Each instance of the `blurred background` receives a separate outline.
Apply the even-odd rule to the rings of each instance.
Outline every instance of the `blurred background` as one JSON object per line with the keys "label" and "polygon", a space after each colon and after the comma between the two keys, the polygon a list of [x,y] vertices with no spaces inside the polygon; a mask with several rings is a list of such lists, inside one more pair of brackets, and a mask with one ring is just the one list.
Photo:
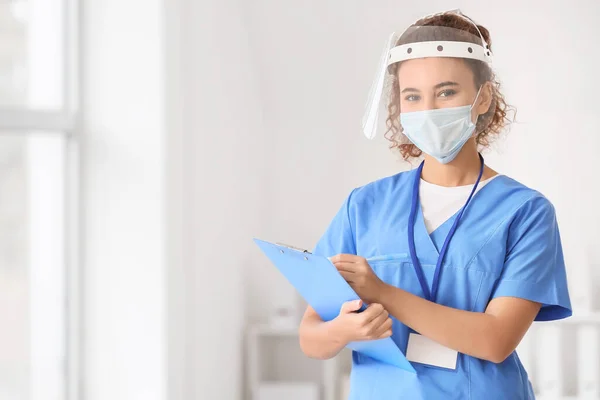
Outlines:
{"label": "blurred background", "polygon": [[556,207],[563,240],[575,317],[556,323],[536,323],[518,349],[540,398],[600,399],[600,254],[596,246],[600,236],[597,100],[600,92],[598,45],[600,4],[597,0],[571,2],[442,0],[405,1],[309,0],[301,2],[257,0],[0,0],[0,400],[142,400],[187,399],[336,400],[346,398],[349,353],[325,362],[306,359],[298,349],[297,326],[305,305],[253,243],[254,237],[312,248],[352,188],[412,167],[389,150],[383,137],[370,142],[361,135],[360,119],[383,45],[390,32],[402,29],[423,15],[457,8],[491,31],[496,70],[508,102],[517,108],[517,123],[484,154],[491,167],[543,192]]}

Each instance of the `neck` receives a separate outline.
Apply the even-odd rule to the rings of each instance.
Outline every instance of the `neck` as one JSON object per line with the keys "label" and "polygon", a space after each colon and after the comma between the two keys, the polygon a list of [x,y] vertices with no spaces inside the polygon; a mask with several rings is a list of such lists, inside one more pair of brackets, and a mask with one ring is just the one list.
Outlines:
{"label": "neck", "polygon": [[[481,166],[481,161],[478,154],[475,140],[471,138],[463,147],[455,159],[447,164],[440,163],[432,157],[425,155],[425,161],[422,172],[422,179],[433,184],[447,187],[469,185],[475,183],[479,174]],[[482,180],[489,174],[484,169],[484,173]]]}

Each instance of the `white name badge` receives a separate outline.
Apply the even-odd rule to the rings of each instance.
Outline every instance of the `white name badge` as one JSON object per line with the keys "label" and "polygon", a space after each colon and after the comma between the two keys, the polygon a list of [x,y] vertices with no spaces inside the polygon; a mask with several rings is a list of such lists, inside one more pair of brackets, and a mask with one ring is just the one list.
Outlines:
{"label": "white name badge", "polygon": [[410,333],[408,343],[406,354],[406,358],[410,361],[433,366],[455,370],[457,365],[458,352],[441,345],[438,343],[428,338],[416,333]]}

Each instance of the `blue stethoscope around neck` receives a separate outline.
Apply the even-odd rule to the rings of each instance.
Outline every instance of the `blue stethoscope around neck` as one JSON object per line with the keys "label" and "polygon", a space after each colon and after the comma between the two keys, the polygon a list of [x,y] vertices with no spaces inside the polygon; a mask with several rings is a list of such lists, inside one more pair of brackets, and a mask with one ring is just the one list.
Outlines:
{"label": "blue stethoscope around neck", "polygon": [[419,199],[419,187],[424,161],[419,166],[413,182],[411,208],[408,225],[408,242],[411,259],[418,279],[424,295],[427,300],[434,302],[436,301],[441,271],[442,263],[447,252],[449,244],[458,226],[459,221],[477,189],[479,183],[483,174],[485,164],[483,156],[479,154],[481,165],[478,177],[468,198],[456,218],[444,242],[437,261],[433,279],[431,291],[429,289],[422,266],[416,254],[414,235],[414,228]]}

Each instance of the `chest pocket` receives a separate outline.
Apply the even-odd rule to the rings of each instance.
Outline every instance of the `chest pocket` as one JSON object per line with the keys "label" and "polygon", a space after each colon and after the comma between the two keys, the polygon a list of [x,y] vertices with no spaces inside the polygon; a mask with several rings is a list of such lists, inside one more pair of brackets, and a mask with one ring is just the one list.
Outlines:
{"label": "chest pocket", "polygon": [[[486,300],[480,296],[485,273],[474,268],[455,267],[445,262],[442,266],[436,303],[459,309],[470,311],[483,311]],[[367,260],[377,276],[386,283],[420,297],[425,297],[409,254],[400,253],[373,257]],[[405,351],[408,340],[409,329],[393,317],[393,339],[401,350]],[[435,270],[435,265],[421,261],[425,277],[430,290],[432,286],[433,277]]]}

